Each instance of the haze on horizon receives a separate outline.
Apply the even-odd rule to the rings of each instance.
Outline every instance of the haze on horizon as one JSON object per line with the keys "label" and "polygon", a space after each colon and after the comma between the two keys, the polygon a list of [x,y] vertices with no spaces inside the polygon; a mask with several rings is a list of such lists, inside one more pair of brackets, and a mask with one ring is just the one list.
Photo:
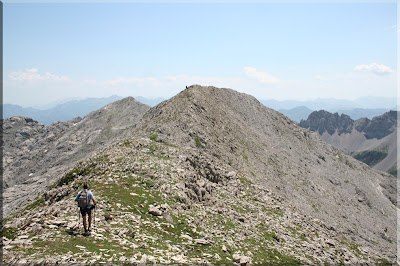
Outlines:
{"label": "haze on horizon", "polygon": [[396,16],[397,10],[396,1],[378,3],[314,3],[148,3],[74,3],[4,3],[4,50],[3,72],[4,76],[4,102],[26,106],[38,106],[68,98],[109,97],[113,95],[169,98],[189,85],[196,84],[229,88],[252,95],[259,99],[300,100],[323,98],[354,99],[371,96],[397,98],[397,64],[396,41],[398,29]]}

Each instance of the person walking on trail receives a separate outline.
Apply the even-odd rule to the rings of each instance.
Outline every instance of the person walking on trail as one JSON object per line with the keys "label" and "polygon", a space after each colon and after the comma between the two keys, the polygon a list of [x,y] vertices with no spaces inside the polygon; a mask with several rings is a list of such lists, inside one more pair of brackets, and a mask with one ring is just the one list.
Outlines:
{"label": "person walking on trail", "polygon": [[[78,193],[75,199],[78,203],[78,207],[80,207],[80,213],[82,214],[84,230],[85,230],[85,234],[89,234],[87,233],[91,231],[92,209],[94,209],[96,204],[96,201],[91,191],[88,190],[88,186],[89,185],[85,184],[83,186],[83,190]],[[86,215],[88,215],[88,228],[87,226]],[[90,203],[93,202],[93,204]]]}

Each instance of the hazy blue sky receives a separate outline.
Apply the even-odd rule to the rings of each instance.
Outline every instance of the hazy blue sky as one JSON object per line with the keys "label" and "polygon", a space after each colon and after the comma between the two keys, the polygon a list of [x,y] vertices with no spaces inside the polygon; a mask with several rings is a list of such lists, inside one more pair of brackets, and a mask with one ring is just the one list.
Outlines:
{"label": "hazy blue sky", "polygon": [[4,3],[4,102],[30,106],[39,105],[67,97],[102,97],[114,95],[124,96],[170,97],[192,84],[211,85],[230,88],[253,95],[260,99],[298,99],[329,98],[353,99],[363,96],[396,97],[397,49],[397,7],[395,1],[374,3],[272,3],[134,3],[116,4],[106,3],[68,4],[32,3]]}

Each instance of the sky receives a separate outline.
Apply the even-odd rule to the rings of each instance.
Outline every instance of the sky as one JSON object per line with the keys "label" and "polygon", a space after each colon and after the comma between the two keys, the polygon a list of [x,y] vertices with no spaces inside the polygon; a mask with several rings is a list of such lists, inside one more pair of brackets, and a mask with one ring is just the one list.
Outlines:
{"label": "sky", "polygon": [[229,88],[252,95],[259,99],[294,100],[306,100],[322,98],[354,99],[367,96],[397,97],[397,9],[395,1],[373,2],[275,2],[235,2],[207,3],[195,2],[107,3],[11,3],[6,1],[3,5],[3,102],[26,106],[38,106],[66,98],[106,97],[113,95],[126,96],[161,97],[168,98],[180,92],[187,86],[194,84]]}

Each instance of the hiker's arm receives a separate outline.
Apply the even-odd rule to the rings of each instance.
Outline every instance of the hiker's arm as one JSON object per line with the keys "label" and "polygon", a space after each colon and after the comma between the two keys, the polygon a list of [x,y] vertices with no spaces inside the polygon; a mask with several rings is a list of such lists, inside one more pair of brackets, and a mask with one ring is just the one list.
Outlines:
{"label": "hiker's arm", "polygon": [[92,201],[93,200],[94,205],[96,205],[96,201],[93,197]]}
{"label": "hiker's arm", "polygon": [[79,192],[75,199],[75,201],[77,201],[81,192]]}

